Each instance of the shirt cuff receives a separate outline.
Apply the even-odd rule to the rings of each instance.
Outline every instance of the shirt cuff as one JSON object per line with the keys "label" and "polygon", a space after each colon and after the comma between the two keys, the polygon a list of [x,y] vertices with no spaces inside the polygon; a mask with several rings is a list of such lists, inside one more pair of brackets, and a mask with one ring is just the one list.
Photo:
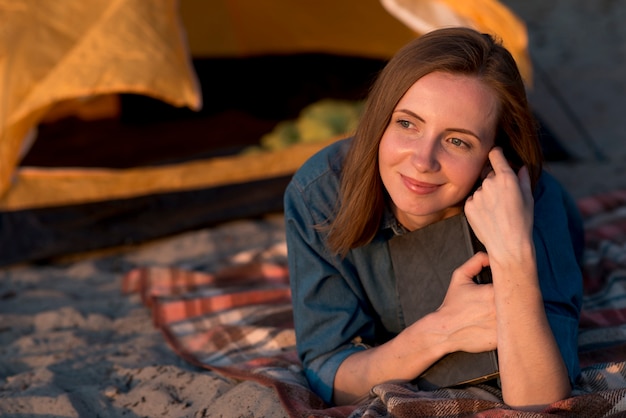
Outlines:
{"label": "shirt cuff", "polygon": [[332,352],[318,358],[311,362],[305,370],[305,374],[311,388],[317,394],[329,405],[333,405],[333,390],[335,375],[340,365],[346,358],[355,353],[367,349],[363,344],[353,345],[344,346]]}

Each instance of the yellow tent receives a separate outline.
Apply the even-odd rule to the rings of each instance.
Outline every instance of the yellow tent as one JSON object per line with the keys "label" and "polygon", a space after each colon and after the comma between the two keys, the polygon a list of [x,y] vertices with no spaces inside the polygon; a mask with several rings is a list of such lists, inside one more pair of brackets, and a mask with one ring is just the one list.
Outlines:
{"label": "yellow tent", "polygon": [[113,169],[88,169],[77,167],[43,168],[20,166],[20,162],[38,136],[38,127],[42,121],[60,117],[68,112],[80,115],[98,114],[97,104],[104,105],[104,112],[115,112],[115,100],[107,100],[123,93],[146,95],[173,105],[197,110],[202,108],[202,91],[191,59],[198,57],[238,57],[303,53],[319,53],[387,59],[402,45],[421,33],[442,26],[465,25],[496,34],[514,54],[525,77],[531,80],[531,67],[526,53],[527,41],[525,26],[509,10],[495,0],[317,0],[313,2],[295,2],[291,0],[105,0],[49,2],[34,0],[14,0],[0,5],[0,214],[46,208],[86,204],[156,194],[216,187],[228,184],[288,175],[323,144],[300,144],[283,151],[252,156],[238,155],[151,168]]}

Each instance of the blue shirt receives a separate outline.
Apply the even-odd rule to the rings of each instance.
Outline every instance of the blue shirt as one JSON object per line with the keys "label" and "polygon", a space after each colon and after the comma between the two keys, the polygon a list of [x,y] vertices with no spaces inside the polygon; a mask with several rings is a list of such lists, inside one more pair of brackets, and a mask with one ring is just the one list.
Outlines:
{"label": "blue shirt", "polygon": [[[297,349],[311,388],[327,402],[331,404],[334,378],[339,366],[348,356],[365,348],[353,342],[357,336],[370,345],[384,343],[406,328],[397,294],[388,243],[397,231],[395,218],[390,211],[386,212],[376,235],[369,244],[353,249],[343,258],[330,252],[325,244],[325,232],[316,227],[333,219],[339,191],[341,168],[351,141],[347,139],[332,144],[311,157],[296,173],[286,189],[284,202],[288,256],[294,312]],[[579,261],[582,255],[583,243],[582,221],[573,201],[553,177],[543,171],[534,192],[535,205],[534,238],[539,279],[547,316],[569,373],[570,379],[573,383],[580,371],[577,353],[578,323],[582,297],[582,278]]]}

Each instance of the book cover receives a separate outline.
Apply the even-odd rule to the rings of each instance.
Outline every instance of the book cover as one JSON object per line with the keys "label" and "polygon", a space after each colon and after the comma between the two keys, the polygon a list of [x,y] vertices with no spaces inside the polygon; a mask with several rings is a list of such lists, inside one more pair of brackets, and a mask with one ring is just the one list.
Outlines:
{"label": "book cover", "polygon": [[[392,238],[389,243],[389,247],[396,280],[396,285],[405,322],[407,326],[439,308],[444,299],[454,270],[466,261],[477,251],[484,251],[484,248],[472,232],[464,214],[459,214],[411,232]],[[479,353],[456,352],[448,354],[435,363],[416,379],[418,386],[425,389],[431,389],[479,383],[498,377],[497,353],[494,351]],[[485,268],[474,280],[478,283],[491,283],[491,276],[489,268]]]}

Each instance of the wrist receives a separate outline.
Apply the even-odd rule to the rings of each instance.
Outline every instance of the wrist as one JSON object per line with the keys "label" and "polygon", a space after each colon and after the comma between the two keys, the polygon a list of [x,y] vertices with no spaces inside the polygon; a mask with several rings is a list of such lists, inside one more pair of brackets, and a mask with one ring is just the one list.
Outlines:
{"label": "wrist", "polygon": [[536,266],[536,260],[534,244],[532,241],[525,240],[510,247],[503,247],[493,250],[488,253],[490,266],[492,270],[501,270],[505,272],[524,270],[529,266]]}
{"label": "wrist", "polygon": [[386,344],[390,354],[394,360],[402,379],[412,380],[421,374],[429,367],[443,356],[449,353],[449,342],[446,330],[441,328],[437,312],[433,312],[425,316],[406,328],[393,339]]}
{"label": "wrist", "polygon": [[416,323],[416,327],[422,335],[422,349],[427,353],[428,357],[437,360],[445,355],[459,349],[453,345],[453,341],[450,337],[454,334],[454,328],[455,322],[451,320],[443,309],[438,310],[428,314],[421,319]]}

